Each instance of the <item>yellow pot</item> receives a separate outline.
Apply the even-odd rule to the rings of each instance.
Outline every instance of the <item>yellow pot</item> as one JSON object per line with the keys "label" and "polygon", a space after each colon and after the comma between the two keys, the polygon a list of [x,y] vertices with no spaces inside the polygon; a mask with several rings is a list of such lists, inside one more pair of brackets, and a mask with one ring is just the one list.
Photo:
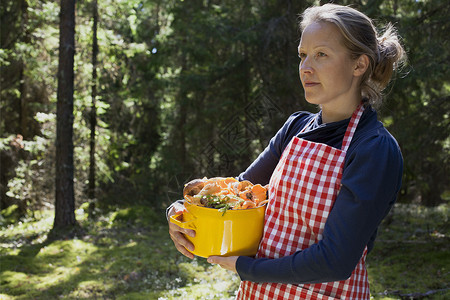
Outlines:
{"label": "yellow pot", "polygon": [[265,206],[250,209],[238,210],[228,210],[224,213],[216,209],[197,206],[189,203],[186,200],[184,205],[186,210],[183,214],[182,221],[178,220],[175,216],[171,216],[170,221],[175,224],[181,227],[195,230],[197,235],[194,238],[186,236],[196,247],[192,253],[195,255],[206,258],[213,255],[228,256],[255,256],[262,236],[264,222]]}

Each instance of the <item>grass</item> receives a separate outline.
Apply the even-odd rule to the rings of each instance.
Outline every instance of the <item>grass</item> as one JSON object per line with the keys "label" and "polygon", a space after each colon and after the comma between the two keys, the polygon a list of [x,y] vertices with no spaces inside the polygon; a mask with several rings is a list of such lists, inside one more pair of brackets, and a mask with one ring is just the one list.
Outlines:
{"label": "grass", "polygon": [[[52,226],[53,216],[51,211],[36,212],[34,218],[0,228],[0,299],[191,299],[233,299],[239,283],[237,275],[206,263],[206,259],[198,258],[191,261],[177,252],[168,236],[166,220],[146,207],[137,206],[100,213],[95,219],[88,218],[86,204],[77,210],[77,219],[85,231],[82,236],[66,240],[48,240],[47,236]],[[450,259],[448,207],[444,206],[432,209],[409,205],[398,205],[393,212],[382,225],[374,250],[369,254],[367,262],[372,295],[374,299],[450,299]]]}
{"label": "grass", "polygon": [[[175,299],[187,294],[192,295],[193,299],[222,299],[233,296],[238,283],[237,278],[232,274],[216,266],[211,266],[202,259],[190,260],[180,255],[173,246],[168,234],[165,220],[157,217],[146,208],[140,207],[119,209],[100,217],[94,221],[88,219],[83,209],[77,210],[77,219],[86,231],[83,236],[68,240],[48,241],[47,236],[52,226],[53,214],[49,211],[44,211],[34,220],[28,220],[3,228],[0,234],[1,249],[0,254],[0,299]],[[223,278],[223,283],[215,282]]]}

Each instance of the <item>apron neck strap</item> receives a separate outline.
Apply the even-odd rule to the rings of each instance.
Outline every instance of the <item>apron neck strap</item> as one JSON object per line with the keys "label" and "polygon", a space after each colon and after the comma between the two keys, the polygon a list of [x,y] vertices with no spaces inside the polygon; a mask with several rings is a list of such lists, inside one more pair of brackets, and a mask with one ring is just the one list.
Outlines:
{"label": "apron neck strap", "polygon": [[[352,139],[360,119],[364,111],[364,103],[361,103],[356,109],[353,113],[349,123],[347,127],[346,132],[344,136],[341,148],[345,153],[347,151]],[[307,128],[311,125],[318,116],[317,116],[308,122],[300,132],[301,133],[305,132]]]}
{"label": "apron neck strap", "polygon": [[345,152],[347,151],[349,147],[353,137],[354,133],[355,132],[360,119],[364,111],[364,106],[362,102],[356,109],[353,113],[349,123],[347,127],[346,132],[343,139],[341,150]]}

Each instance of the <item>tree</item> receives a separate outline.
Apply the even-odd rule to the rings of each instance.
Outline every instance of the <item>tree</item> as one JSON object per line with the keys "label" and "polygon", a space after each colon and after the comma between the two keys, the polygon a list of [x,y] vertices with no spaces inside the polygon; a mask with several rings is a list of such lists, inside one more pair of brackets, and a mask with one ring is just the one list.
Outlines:
{"label": "tree", "polygon": [[[184,182],[195,176],[236,175],[246,167],[264,147],[289,114],[298,110],[318,110],[305,102],[298,76],[297,46],[299,41],[298,14],[317,1],[247,1],[229,0],[221,1],[131,0],[79,1],[76,7],[76,51],[70,45],[59,52],[67,57],[69,51],[75,51],[73,84],[66,72],[60,81],[53,80],[58,66],[58,1],[5,0],[0,2],[1,41],[0,58],[0,154],[19,133],[24,137],[26,158],[17,158],[14,164],[0,168],[0,195],[2,208],[20,202],[33,209],[38,203],[53,202],[56,169],[60,196],[57,201],[58,218],[73,209],[73,198],[80,200],[95,196],[95,200],[128,205],[129,201],[164,205],[164,198],[173,201],[176,196],[166,197],[175,191],[179,194]],[[373,18],[377,28],[390,21],[398,29],[408,54],[408,64],[386,91],[386,102],[379,111],[380,118],[402,147],[405,165],[401,200],[433,205],[447,201],[449,194],[450,147],[449,132],[449,43],[447,38],[449,7],[447,1],[369,0],[362,1],[338,0],[334,3],[354,6]],[[55,145],[60,147],[58,154],[71,157],[55,167]],[[97,3],[101,27],[93,23],[93,4]],[[55,144],[56,126],[56,103],[58,108],[58,140]],[[70,104],[74,106],[64,115],[59,109]],[[59,201],[68,201],[68,208],[60,208]],[[72,134],[69,130],[73,122],[73,141],[66,141]],[[66,188],[61,190],[61,182],[71,182]],[[66,93],[61,90],[69,88],[73,91]],[[98,38],[96,49],[95,34]]]}
{"label": "tree", "polygon": [[95,163],[95,147],[96,141],[95,137],[97,120],[96,111],[97,84],[97,62],[98,46],[97,33],[98,13],[98,9],[97,0],[94,0],[92,5],[93,11],[93,25],[92,29],[93,33],[92,40],[92,68],[93,66],[92,75],[92,89],[91,93],[92,97],[92,101],[90,115],[90,157],[89,180],[88,195],[90,199],[95,198],[95,180],[96,176]]}
{"label": "tree", "polygon": [[73,103],[74,81],[74,72],[73,68],[74,64],[75,42],[75,0],[61,0],[60,21],[60,29],[59,64],[57,78],[58,78],[57,97],[57,124],[56,147],[55,214],[53,229],[61,229],[76,225],[75,213],[74,180],[73,145]]}

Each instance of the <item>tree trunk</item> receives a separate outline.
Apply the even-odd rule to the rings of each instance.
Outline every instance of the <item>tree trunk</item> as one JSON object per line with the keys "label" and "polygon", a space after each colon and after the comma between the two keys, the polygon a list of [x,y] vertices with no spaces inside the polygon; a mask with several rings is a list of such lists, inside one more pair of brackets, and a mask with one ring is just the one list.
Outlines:
{"label": "tree trunk", "polygon": [[74,81],[74,72],[73,68],[74,64],[75,40],[75,0],[61,0],[60,23],[60,37],[59,56],[57,98],[57,123],[56,146],[56,163],[55,216],[53,229],[60,229],[75,225],[77,224],[75,217],[74,176],[73,147],[73,103]]}
{"label": "tree trunk", "polygon": [[89,179],[88,196],[91,200],[95,198],[95,180],[96,176],[95,163],[95,152],[96,140],[95,136],[97,120],[96,111],[97,80],[97,72],[96,68],[97,64],[98,44],[97,35],[98,11],[97,0],[93,0],[93,34],[92,41],[93,39],[92,52],[92,63],[93,67],[92,80],[92,101],[90,115],[90,158]]}
{"label": "tree trunk", "polygon": [[[180,165],[183,172],[186,170],[187,155],[187,151],[186,146],[187,148],[186,125],[187,120],[188,102],[188,96],[186,90],[187,89],[184,82],[182,82],[180,87],[178,103],[179,103],[179,117],[177,126],[180,134],[179,139],[176,143],[179,145],[179,149]],[[181,70],[180,74],[183,76],[187,68],[187,61],[184,56],[181,63]]]}
{"label": "tree trunk", "polygon": [[[20,93],[19,105],[20,107],[18,111],[19,113],[19,132],[25,139],[29,138],[27,127],[28,129],[27,122],[28,116],[27,105],[26,80],[28,80],[25,75],[25,63],[21,58],[20,63],[19,91]],[[21,21],[20,28],[23,33],[22,43],[23,42],[26,44],[30,44],[30,38],[29,34],[27,30],[28,22],[28,2],[24,0],[19,3],[21,3]]]}

